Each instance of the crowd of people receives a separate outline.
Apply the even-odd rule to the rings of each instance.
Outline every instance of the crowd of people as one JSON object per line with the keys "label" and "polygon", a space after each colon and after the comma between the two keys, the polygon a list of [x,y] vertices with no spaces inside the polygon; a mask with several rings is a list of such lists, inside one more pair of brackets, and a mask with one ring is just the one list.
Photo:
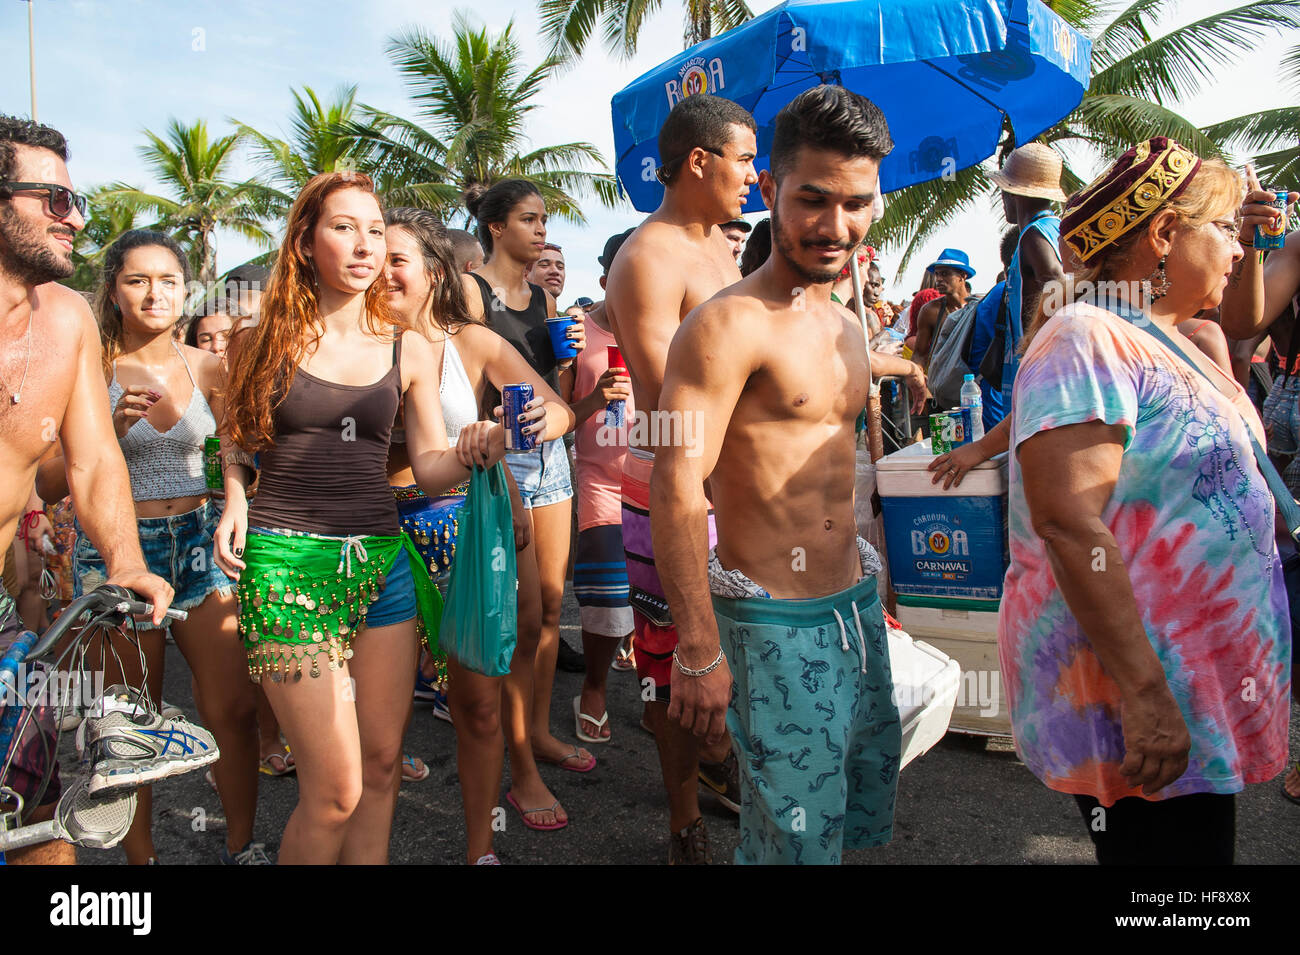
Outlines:
{"label": "crowd of people", "polygon": [[[886,118],[872,102],[837,86],[804,91],[775,118],[768,170],[755,172],[757,124],[742,106],[704,93],[680,100],[659,132],[661,207],[603,246],[600,293],[564,308],[565,252],[548,238],[546,201],[531,182],[510,179],[466,193],[475,232],[451,229],[427,210],[387,207],[363,173],[317,174],[296,197],[271,267],[243,266],[187,313],[188,256],[166,233],[131,229],[108,246],[93,304],[63,285],[86,210],[69,177],[64,136],[38,123],[0,116],[0,347],[5,639],[104,582],[131,588],[154,605],[153,617],[112,637],[120,667],[103,678],[161,703],[166,608],[189,612],[169,633],[191,669],[199,727],[173,711],[144,717],[210,741],[185,754],[136,746],[92,725],[83,742],[91,759],[206,764],[228,820],[222,863],[269,864],[255,825],[259,773],[297,776],[298,801],[277,844],[281,863],[386,863],[399,786],[430,773],[402,744],[417,699],[454,725],[467,864],[500,864],[492,845],[508,751],[508,804],[526,828],[553,832],[570,821],[549,771],[599,772],[598,745],[610,742],[608,673],[635,668],[664,786],[670,864],[714,862],[699,799],[709,793],[740,816],[739,863],[825,863],[891,839],[902,741],[877,578],[883,564],[854,521],[855,464],[873,378],[898,378],[914,413],[935,408],[925,373],[961,314],[972,314],[962,357],[983,391],[984,438],[934,457],[933,480],[954,487],[973,466],[1008,450],[1010,561],[1000,615],[999,650],[1018,754],[1047,787],[1075,796],[1101,863],[1231,862],[1235,792],[1283,773],[1290,713],[1292,564],[1300,561],[1275,511],[1275,464],[1300,488],[1300,361],[1292,330],[1300,303],[1300,238],[1263,260],[1250,238],[1280,215],[1256,182],[1161,137],[1135,144],[1087,188],[1067,197],[1058,154],[1037,142],[1015,149],[995,175],[1007,222],[996,284],[979,296],[968,249],[945,248],[911,299],[891,303],[868,233],[881,211],[878,166],[893,147]],[[498,572],[494,555],[456,543],[480,507],[470,487],[480,472],[501,473],[511,509],[508,669],[497,674],[439,638],[443,601],[455,575]],[[46,750],[60,712],[44,711],[17,748],[6,785],[30,800],[29,819],[49,818],[60,787]],[[570,728],[550,725],[556,668],[577,653],[560,638],[561,604],[569,576],[580,609],[583,677]],[[156,863],[148,788],[143,786],[126,860]],[[53,841],[8,861],[71,861],[72,847]],[[220,435],[220,488],[205,479],[205,439]],[[751,226],[740,213],[755,186],[771,216]],[[506,421],[518,385],[533,396]],[[1294,768],[1282,792],[1300,803]]]}

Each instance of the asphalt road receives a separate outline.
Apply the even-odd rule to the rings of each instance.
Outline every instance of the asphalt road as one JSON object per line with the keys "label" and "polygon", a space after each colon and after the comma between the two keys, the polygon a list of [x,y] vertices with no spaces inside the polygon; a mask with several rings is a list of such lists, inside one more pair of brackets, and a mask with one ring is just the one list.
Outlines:
{"label": "asphalt road", "polygon": [[[1072,798],[1045,789],[1016,758],[1009,739],[950,736],[909,766],[901,774],[893,842],[887,847],[845,853],[845,864],[1091,864],[1095,857]],[[507,807],[507,828],[497,837],[496,851],[505,864],[664,864],[668,854],[667,822],[653,739],[638,726],[641,706],[634,674],[610,673],[609,704],[613,736],[611,744],[593,747],[600,765],[587,775],[544,766],[544,776],[569,813],[571,825],[558,832],[530,832]],[[463,857],[463,820],[454,761],[455,733],[450,725],[433,718],[427,707],[417,707],[405,750],[426,760],[433,772],[424,782],[402,784],[390,855],[393,863],[459,863]],[[224,824],[219,802],[199,771],[159,783],[155,788],[155,842],[163,864],[213,865],[223,842]],[[1293,864],[1300,844],[1300,808],[1283,800],[1277,781],[1249,787],[1238,799],[1237,861],[1241,864]],[[257,835],[273,853],[297,797],[294,777],[261,777]],[[729,862],[739,837],[735,817],[707,796],[703,802],[716,862]],[[560,672],[552,702],[552,723],[558,737],[574,739],[571,699],[580,690],[581,675]],[[188,671],[176,648],[169,646],[164,698],[194,715]],[[117,850],[78,850],[79,863],[100,865],[123,864],[124,856]],[[575,646],[579,643],[576,603],[566,593],[562,635]],[[1300,753],[1300,707],[1292,703],[1291,753]]]}

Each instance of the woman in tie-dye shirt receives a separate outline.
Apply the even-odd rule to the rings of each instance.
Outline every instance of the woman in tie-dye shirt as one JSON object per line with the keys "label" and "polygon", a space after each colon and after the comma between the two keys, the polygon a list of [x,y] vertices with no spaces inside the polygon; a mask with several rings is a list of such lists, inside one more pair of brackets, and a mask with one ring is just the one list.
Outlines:
{"label": "woman in tie-dye shirt", "polygon": [[[1143,326],[1148,318],[1178,344],[1175,323],[1219,302],[1232,263],[1241,257],[1235,214],[1241,200],[1240,178],[1222,163],[1202,163],[1175,143],[1156,138],[1129,151],[1102,178],[1070,201],[1062,230],[1082,265],[1075,282],[1110,282],[1106,296],[1062,307],[1036,331],[1023,359],[1013,395],[1010,476],[1010,559],[1000,617],[999,650],[1018,754],[1051,789],[1075,795],[1102,863],[1230,863],[1233,857],[1235,796],[1246,784],[1271,779],[1285,767],[1289,710],[1291,637],[1286,597],[1274,540],[1274,504],[1251,449],[1250,430],[1262,441],[1262,424],[1234,378],[1183,341],[1174,352]],[[1153,298],[1145,317],[1139,309],[1145,286]]]}

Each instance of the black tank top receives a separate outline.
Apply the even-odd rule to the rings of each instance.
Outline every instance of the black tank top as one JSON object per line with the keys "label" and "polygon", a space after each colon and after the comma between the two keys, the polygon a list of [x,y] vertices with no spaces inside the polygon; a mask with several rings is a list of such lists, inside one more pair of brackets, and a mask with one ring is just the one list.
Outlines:
{"label": "black tank top", "polygon": [[[531,297],[528,307],[522,311],[511,309],[495,295],[487,281],[476,273],[470,273],[477,282],[482,298],[485,324],[516,348],[537,373],[554,389],[558,388],[557,362],[546,326],[548,311],[545,289],[530,283]],[[499,392],[490,385],[484,398],[484,406],[488,411],[500,401]]]}
{"label": "black tank top", "polygon": [[274,412],[275,446],[261,453],[258,491],[249,515],[249,526],[283,528],[330,536],[371,535],[393,536],[399,533],[398,514],[386,470],[392,428],[401,397],[400,335],[393,344],[393,367],[376,384],[353,386],[324,381],[297,367],[287,395]]}

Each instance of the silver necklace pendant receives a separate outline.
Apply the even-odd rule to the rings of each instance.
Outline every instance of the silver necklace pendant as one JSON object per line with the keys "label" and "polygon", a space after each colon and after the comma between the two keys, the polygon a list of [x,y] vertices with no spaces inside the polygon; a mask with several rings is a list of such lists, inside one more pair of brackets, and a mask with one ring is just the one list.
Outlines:
{"label": "silver necklace pendant", "polygon": [[20,393],[15,393],[11,398],[12,404],[17,405],[20,401]]}

